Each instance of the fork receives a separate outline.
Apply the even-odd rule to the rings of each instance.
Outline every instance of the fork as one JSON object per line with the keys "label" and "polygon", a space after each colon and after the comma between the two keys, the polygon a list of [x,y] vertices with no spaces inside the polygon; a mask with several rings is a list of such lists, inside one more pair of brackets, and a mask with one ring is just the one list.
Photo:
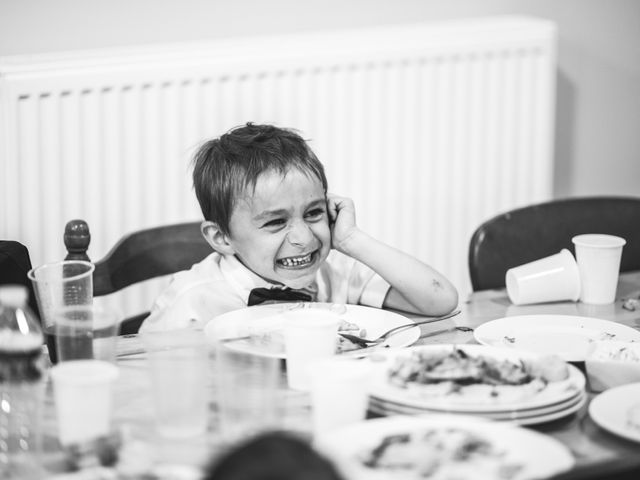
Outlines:
{"label": "fork", "polygon": [[455,316],[459,314],[461,310],[456,310],[444,316],[434,317],[424,320],[397,326],[385,332],[376,338],[372,339],[363,338],[356,335],[338,332],[340,336],[360,346],[365,347],[376,345],[381,343],[388,339],[392,335],[419,325],[432,323],[444,320]]}

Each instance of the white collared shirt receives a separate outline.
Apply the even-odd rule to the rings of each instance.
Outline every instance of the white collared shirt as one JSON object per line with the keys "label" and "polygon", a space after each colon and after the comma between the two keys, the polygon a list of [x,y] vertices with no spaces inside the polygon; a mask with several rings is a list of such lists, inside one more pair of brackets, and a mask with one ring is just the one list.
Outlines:
{"label": "white collared shirt", "polygon": [[[260,277],[248,269],[233,256],[225,256],[215,252],[188,270],[176,273],[167,289],[155,300],[150,316],[143,322],[140,332],[177,329],[196,324],[202,327],[217,316],[238,309],[247,307],[247,302],[251,289],[258,287],[270,288],[275,286]],[[332,250],[327,259],[317,272],[314,284],[307,289],[315,293],[314,301],[336,303],[364,305],[381,308],[390,285],[370,268],[339,252]]]}

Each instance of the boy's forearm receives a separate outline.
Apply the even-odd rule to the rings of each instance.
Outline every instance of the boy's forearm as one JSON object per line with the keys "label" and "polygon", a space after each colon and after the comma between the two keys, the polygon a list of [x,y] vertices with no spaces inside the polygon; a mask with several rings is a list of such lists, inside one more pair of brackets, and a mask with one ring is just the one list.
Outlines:
{"label": "boy's forearm", "polygon": [[377,273],[391,285],[391,290],[387,296],[384,306],[426,315],[439,315],[448,313],[456,307],[458,302],[458,295],[456,290],[449,280],[434,269],[412,256],[388,245],[372,237],[360,230],[356,230],[341,246],[340,250],[369,267]]}

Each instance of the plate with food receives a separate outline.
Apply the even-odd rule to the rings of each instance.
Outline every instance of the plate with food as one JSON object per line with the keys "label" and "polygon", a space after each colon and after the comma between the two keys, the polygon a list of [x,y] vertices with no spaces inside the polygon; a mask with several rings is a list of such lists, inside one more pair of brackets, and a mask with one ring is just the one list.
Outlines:
{"label": "plate with food", "polygon": [[433,415],[418,417],[398,416],[369,420],[333,430],[319,436],[315,442],[317,449],[333,460],[345,477],[354,480],[409,480],[429,478],[437,479],[458,478],[520,480],[539,478],[547,478],[571,468],[575,462],[567,447],[547,435],[508,424],[493,422],[466,416]]}
{"label": "plate with food", "polygon": [[404,405],[427,411],[435,410],[469,414],[480,413],[512,412],[549,406],[569,400],[584,391],[586,379],[580,370],[556,356],[543,356],[532,353],[479,345],[424,345],[400,350],[385,352],[385,360],[375,362],[375,373],[370,391],[371,397],[390,404]]}
{"label": "plate with food", "polygon": [[[358,305],[311,302],[295,302],[260,305],[237,310],[216,317],[205,326],[205,333],[209,339],[223,339],[226,347],[239,351],[260,355],[285,359],[283,321],[282,313],[297,309],[303,315],[307,312],[327,311],[327,315],[337,316],[338,322],[338,332],[352,334],[360,337],[374,338],[392,328],[412,323],[411,319],[390,311]],[[393,334],[383,346],[393,348],[410,346],[420,338],[421,330],[416,326]],[[362,347],[336,334],[336,354],[356,354]]]}
{"label": "plate with food", "polygon": [[605,391],[594,398],[589,405],[589,413],[594,422],[606,430],[614,434],[633,441],[640,442],[640,383],[632,383],[615,387]]}
{"label": "plate with food", "polygon": [[592,343],[596,341],[608,340],[631,341],[640,342],[640,332],[628,326],[614,322],[595,318],[567,315],[529,315],[506,317],[494,320],[481,325],[474,330],[474,337],[480,344],[498,347],[504,347],[535,352],[543,354],[556,354],[570,362],[584,361]]}

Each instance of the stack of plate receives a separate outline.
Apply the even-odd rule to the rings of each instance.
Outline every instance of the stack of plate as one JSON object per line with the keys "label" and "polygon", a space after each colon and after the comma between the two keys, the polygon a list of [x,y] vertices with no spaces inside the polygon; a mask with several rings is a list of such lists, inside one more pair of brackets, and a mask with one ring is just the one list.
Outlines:
{"label": "stack of plate", "polygon": [[476,345],[455,346],[451,345],[430,345],[389,352],[383,362],[375,363],[376,375],[370,394],[369,408],[372,413],[385,416],[400,414],[408,415],[442,413],[478,416],[494,420],[511,422],[521,425],[529,425],[551,421],[567,416],[580,410],[586,402],[585,385],[585,378],[581,371],[567,363],[569,377],[559,382],[549,382],[540,389],[528,391],[526,387],[506,387],[504,394],[495,396],[486,393],[492,389],[487,386],[464,386],[454,393],[444,389],[440,395],[435,388],[427,392],[418,385],[397,386],[389,381],[389,370],[408,359],[414,351],[426,354],[436,354],[445,350],[460,349],[470,356],[492,357],[497,360],[508,360],[515,363],[527,362],[540,357],[535,354],[507,349]]}

